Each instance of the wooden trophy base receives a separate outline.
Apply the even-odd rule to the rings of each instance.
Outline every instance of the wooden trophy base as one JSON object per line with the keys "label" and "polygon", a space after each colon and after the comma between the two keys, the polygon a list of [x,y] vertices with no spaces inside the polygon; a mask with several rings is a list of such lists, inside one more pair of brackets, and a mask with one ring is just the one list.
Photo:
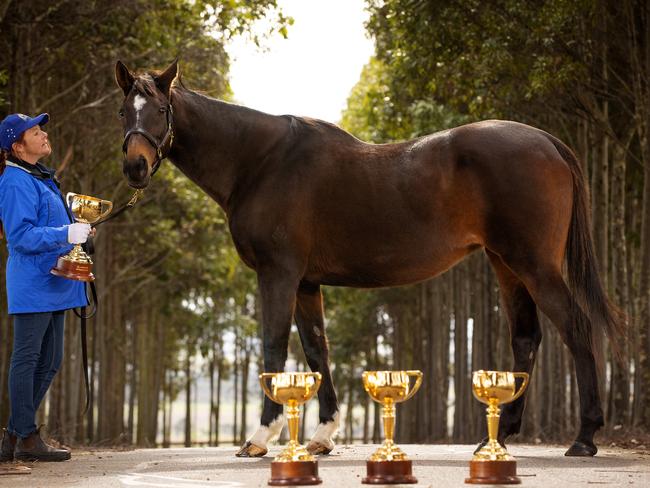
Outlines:
{"label": "wooden trophy base", "polygon": [[66,256],[60,256],[57,261],[57,266],[51,269],[51,274],[68,279],[87,282],[91,282],[95,280],[95,277],[92,272],[92,262],[76,262],[66,258]]}
{"label": "wooden trophy base", "polygon": [[472,460],[470,463],[470,477],[465,479],[465,483],[474,484],[521,484],[520,478],[516,476],[516,460],[500,461],[486,461]]}
{"label": "wooden trophy base", "polygon": [[418,482],[416,477],[412,476],[412,464],[411,460],[403,460],[399,461],[366,461],[367,471],[367,476],[362,479],[362,484],[414,484]]}
{"label": "wooden trophy base", "polygon": [[271,464],[271,478],[268,482],[268,485],[276,486],[299,485],[312,485],[321,484],[322,480],[318,475],[318,465],[317,461],[274,462],[274,460]]}

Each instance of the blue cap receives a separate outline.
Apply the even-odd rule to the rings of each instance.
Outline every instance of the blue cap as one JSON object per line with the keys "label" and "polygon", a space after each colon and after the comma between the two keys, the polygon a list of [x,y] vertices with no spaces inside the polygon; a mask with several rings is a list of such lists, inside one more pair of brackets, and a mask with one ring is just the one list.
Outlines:
{"label": "blue cap", "polygon": [[25,131],[37,125],[45,125],[49,119],[49,115],[44,113],[32,118],[23,114],[16,113],[8,115],[0,124],[0,149],[3,149],[7,151],[11,150],[12,144],[18,140]]}

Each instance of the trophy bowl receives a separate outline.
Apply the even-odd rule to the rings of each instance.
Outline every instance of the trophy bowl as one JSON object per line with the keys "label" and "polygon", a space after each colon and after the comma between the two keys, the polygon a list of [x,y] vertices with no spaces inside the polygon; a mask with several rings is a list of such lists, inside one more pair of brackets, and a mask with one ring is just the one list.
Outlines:
{"label": "trophy bowl", "polygon": [[[475,397],[481,402],[489,405],[493,400],[498,404],[504,404],[509,403],[517,399],[524,391],[529,381],[529,377],[527,373],[519,373],[503,371],[486,371],[480,370],[473,373],[472,384],[472,390]],[[519,391],[516,391],[516,378],[522,378],[524,382]]]}
{"label": "trophy bowl", "polygon": [[[371,398],[382,405],[382,415],[385,439],[383,443],[370,457],[366,462],[367,470],[367,476],[361,480],[363,484],[410,484],[417,483],[417,479],[412,474],[412,463],[400,448],[394,444],[395,410],[395,404],[403,402],[411,398],[421,387],[423,372],[415,370],[405,371],[365,371],[362,376],[364,388]],[[412,377],[416,380],[411,384]]]}
{"label": "trophy bowl", "polygon": [[[50,270],[51,274],[73,280],[90,282],[95,280],[92,270],[93,263],[89,256],[83,250],[81,244],[76,244],[72,250],[67,254],[59,257],[55,267]],[[94,224],[109,214],[112,210],[113,206],[112,202],[94,197],[90,196],[73,193],[68,193],[66,197],[66,201],[71,212],[77,222],[90,224]]]}
{"label": "trophy bowl", "polygon": [[[522,481],[516,475],[516,461],[497,440],[500,414],[499,405],[510,403],[518,398],[524,393],[529,381],[529,375],[525,373],[502,371],[486,371],[480,370],[474,372],[472,378],[472,390],[475,398],[487,405],[488,442],[476,453],[470,463],[470,476],[464,482],[474,484],[517,484]],[[517,390],[517,379],[522,379],[521,386]]]}
{"label": "trophy bowl", "polygon": [[[286,404],[293,403],[300,405],[311,399],[318,390],[321,381],[321,377],[320,373],[262,373],[260,376],[260,383],[266,395],[273,401],[280,404]],[[267,381],[269,378],[271,381],[270,389]]]}
{"label": "trophy bowl", "polygon": [[287,419],[290,440],[286,448],[271,462],[271,477],[267,484],[274,486],[297,485],[310,485],[319,484],[323,481],[318,475],[318,466],[316,458],[307,451],[298,441],[299,415],[299,406],[313,397],[318,390],[322,378],[320,373],[315,372],[301,372],[287,373],[281,372],[279,373],[263,373],[259,375],[259,380],[263,390],[268,398],[273,401],[287,406]]}

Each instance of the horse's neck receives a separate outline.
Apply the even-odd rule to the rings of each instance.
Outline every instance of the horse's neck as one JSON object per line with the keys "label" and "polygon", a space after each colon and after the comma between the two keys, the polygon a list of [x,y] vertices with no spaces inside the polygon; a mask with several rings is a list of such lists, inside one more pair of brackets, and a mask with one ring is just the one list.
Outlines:
{"label": "horse's neck", "polygon": [[179,169],[212,197],[229,213],[231,199],[238,185],[248,178],[263,159],[266,154],[285,135],[290,123],[286,118],[270,115],[243,107],[208,98],[188,90],[175,90],[172,99],[174,114],[174,140],[170,158]]}

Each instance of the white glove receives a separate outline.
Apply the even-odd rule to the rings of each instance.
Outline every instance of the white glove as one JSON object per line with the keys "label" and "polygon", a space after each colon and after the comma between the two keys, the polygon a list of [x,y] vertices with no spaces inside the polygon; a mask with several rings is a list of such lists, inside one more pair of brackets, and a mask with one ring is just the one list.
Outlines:
{"label": "white glove", "polygon": [[91,230],[90,224],[84,223],[73,223],[68,226],[68,242],[72,244],[81,244],[86,242]]}

